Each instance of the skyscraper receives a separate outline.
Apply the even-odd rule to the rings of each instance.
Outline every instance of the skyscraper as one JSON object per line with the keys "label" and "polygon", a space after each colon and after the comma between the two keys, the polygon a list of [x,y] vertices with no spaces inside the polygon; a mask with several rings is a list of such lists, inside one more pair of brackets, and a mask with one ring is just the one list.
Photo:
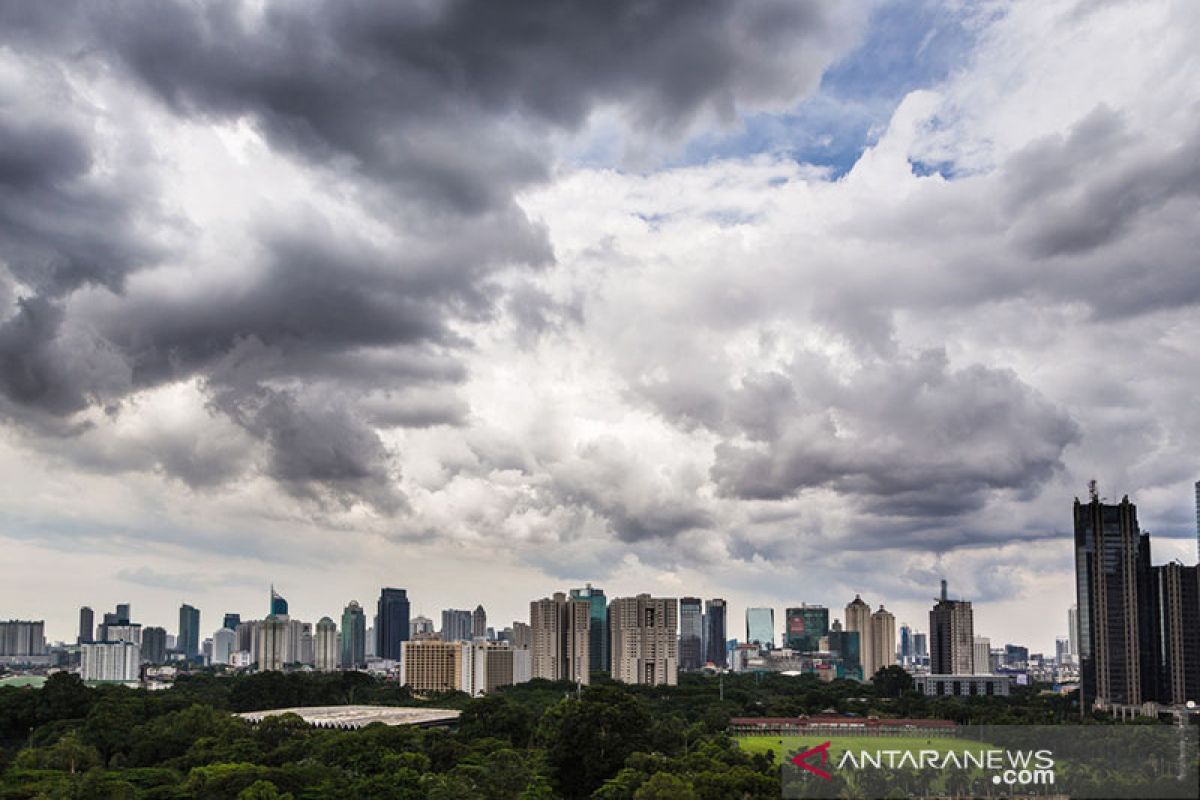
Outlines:
{"label": "skyscraper", "polygon": [[566,594],[559,592],[550,597],[531,602],[529,631],[531,656],[531,674],[533,678],[545,678],[549,680],[567,680],[586,685],[590,683],[590,659],[591,605],[590,600],[569,599]]}
{"label": "skyscraper", "polygon": [[677,644],[678,606],[675,598],[653,598],[645,593],[636,597],[614,599],[609,608],[610,632],[612,644],[612,678],[623,682],[650,685],[677,685]]}
{"label": "skyscraper", "polygon": [[917,663],[921,663],[928,658],[928,641],[927,634],[922,632],[913,632],[913,655],[914,659]]}
{"label": "skyscraper", "polygon": [[409,636],[410,614],[409,600],[404,589],[383,588],[378,603],[376,632],[377,646],[377,654],[380,658],[399,661],[402,654],[402,642],[407,641]]}
{"label": "skyscraper", "polygon": [[1068,647],[1069,653],[1073,656],[1078,656],[1079,638],[1078,615],[1078,609],[1077,605],[1072,605],[1068,610]]}
{"label": "skyscraper", "polygon": [[810,605],[803,602],[800,607],[786,608],[785,613],[786,635],[785,647],[801,652],[813,652],[820,650],[820,639],[829,633],[829,613],[827,608],[821,605]]}
{"label": "skyscraper", "polygon": [[[774,608],[755,607],[746,609],[746,643],[757,644],[761,647],[769,649],[773,648],[774,618]],[[681,602],[681,626],[682,622],[682,600]]]}
{"label": "skyscraper", "polygon": [[845,608],[845,630],[859,633],[859,654],[860,662],[863,668],[863,679],[869,679],[873,674],[867,670],[874,663],[873,642],[870,625],[871,611],[869,605],[862,600],[860,595],[856,594],[855,598]]}
{"label": "skyscraper", "polygon": [[570,589],[570,598],[577,600],[587,600],[590,604],[590,632],[589,637],[590,659],[590,668],[592,672],[610,672],[609,655],[609,637],[607,613],[607,600],[603,589],[595,588],[589,583],[582,589]]}
{"label": "skyscraper", "polygon": [[894,615],[887,611],[881,604],[879,608],[871,617],[871,629],[870,633],[872,640],[871,650],[872,662],[868,665],[864,665],[864,679],[870,679],[881,669],[895,664],[896,643]]}
{"label": "skyscraper", "polygon": [[233,629],[223,628],[213,633],[212,641],[211,664],[228,664],[230,660],[230,654],[234,651],[237,637]]}
{"label": "skyscraper", "polygon": [[93,643],[81,645],[81,668],[80,677],[85,681],[107,681],[130,682],[138,680],[140,671],[140,647],[135,643],[124,641],[115,642]]}
{"label": "skyscraper", "polygon": [[685,597],[680,600],[679,610],[680,618],[680,638],[678,648],[679,669],[688,670],[699,669],[703,664],[704,652],[702,648],[705,640],[703,608],[701,598]]}
{"label": "skyscraper", "polygon": [[1197,481],[1195,485],[1195,504],[1196,516],[1198,559],[1198,563],[1200,563],[1200,481]]}
{"label": "skyscraper", "polygon": [[973,672],[977,674],[991,673],[990,660],[990,655],[991,649],[989,637],[974,636],[973,641]]}
{"label": "skyscraper", "polygon": [[241,621],[240,613],[227,613],[224,614],[222,626],[223,628],[236,631],[237,628]]}
{"label": "skyscraper", "polygon": [[316,625],[314,649],[314,666],[317,671],[332,672],[337,670],[339,662],[339,655],[337,627],[333,620],[326,616],[321,618]]}
{"label": "skyscraper", "polygon": [[365,613],[360,605],[356,601],[352,601],[343,609],[340,645],[340,664],[345,669],[360,669],[366,666],[366,626]]}
{"label": "skyscraper", "polygon": [[259,671],[282,671],[289,662],[287,653],[288,647],[289,620],[286,614],[277,615],[271,614],[266,617],[258,627],[258,645],[257,650]]}
{"label": "skyscraper", "polygon": [[200,637],[199,633],[200,619],[200,613],[198,609],[186,604],[181,604],[179,611],[179,635],[177,647],[186,659],[191,659],[200,654]]}
{"label": "skyscraper", "polygon": [[898,652],[900,663],[907,665],[911,663],[913,655],[912,644],[912,633],[909,625],[906,623],[900,625],[899,632],[899,647]]}
{"label": "skyscraper", "polygon": [[167,632],[164,628],[152,626],[144,629],[141,635],[141,658],[143,662],[155,665],[160,665],[166,663],[167,651]]}
{"label": "skyscraper", "polygon": [[277,616],[288,616],[288,605],[287,601],[284,597],[277,593],[272,584],[270,591],[270,614]]}
{"label": "skyscraper", "polygon": [[[706,662],[722,669],[727,668],[726,645],[726,604],[724,599],[716,598],[706,601],[705,612],[707,620],[707,651],[705,655]],[[676,603],[672,598],[671,603]]]}
{"label": "skyscraper", "polygon": [[930,673],[937,674],[970,675],[974,673],[974,649],[973,610],[970,601],[949,600],[945,579],[941,583],[941,596],[930,612]]}
{"label": "skyscraper", "polygon": [[469,641],[472,637],[472,612],[459,609],[446,609],[441,612],[442,619],[441,638],[445,641]]}
{"label": "skyscraper", "polygon": [[418,615],[410,620],[410,641],[420,637],[428,637],[434,633],[433,621],[427,617]]}
{"label": "skyscraper", "polygon": [[480,603],[474,610],[471,617],[472,623],[471,634],[471,638],[486,638],[487,628],[487,616],[484,608]]}
{"label": "skyscraper", "polygon": [[1154,625],[1157,634],[1155,662],[1157,695],[1154,699],[1161,703],[1181,705],[1191,701],[1200,703],[1200,566],[1185,566],[1176,562],[1152,568],[1152,586]]}
{"label": "skyscraper", "polygon": [[827,636],[830,651],[837,654],[841,658],[843,677],[859,679],[863,679],[860,632],[843,630],[841,623],[835,619],[831,626]]}
{"label": "skyscraper", "polygon": [[1138,706],[1155,697],[1156,669],[1148,657],[1154,650],[1149,535],[1140,531],[1135,507],[1126,495],[1118,505],[1102,504],[1092,484],[1090,501],[1086,505],[1076,499],[1074,505],[1075,551],[1080,660],[1081,713],[1086,716],[1093,706],[1125,705]]}
{"label": "skyscraper", "polygon": [[79,633],[77,640],[77,644],[92,643],[94,636],[94,617],[93,610],[89,607],[85,606],[80,609]]}

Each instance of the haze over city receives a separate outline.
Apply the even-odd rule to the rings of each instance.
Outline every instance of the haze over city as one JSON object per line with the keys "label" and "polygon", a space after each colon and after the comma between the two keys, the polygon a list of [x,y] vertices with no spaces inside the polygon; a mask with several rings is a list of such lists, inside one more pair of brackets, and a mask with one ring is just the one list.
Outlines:
{"label": "haze over city", "polygon": [[384,3],[0,4],[0,617],[45,619],[48,639],[74,639],[79,608],[130,603],[146,625],[173,625],[181,601],[201,608],[206,633],[229,611],[262,616],[270,583],[287,595],[294,615],[312,620],[405,586],[415,615],[483,604],[498,625],[528,617],[530,600],[591,581],[612,596],[726,597],[733,637],[748,606],[844,605],[856,595],[922,630],[941,579],[975,607],[975,632],[1052,653],[1074,599],[1071,504],[1093,478],[1111,503],[1128,494],[1153,540],[1153,561],[1196,560],[1195,480],[1200,479],[1200,59],[1197,3],[691,3],[388,4]]}

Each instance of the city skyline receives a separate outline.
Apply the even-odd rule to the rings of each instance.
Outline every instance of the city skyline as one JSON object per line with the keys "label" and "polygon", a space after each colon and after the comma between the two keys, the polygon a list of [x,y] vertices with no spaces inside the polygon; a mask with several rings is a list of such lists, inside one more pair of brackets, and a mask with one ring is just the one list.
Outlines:
{"label": "city skyline", "polygon": [[145,625],[173,629],[184,602],[213,630],[226,611],[257,614],[263,584],[283,586],[298,619],[336,618],[352,599],[372,617],[381,587],[405,586],[419,614],[483,604],[491,621],[521,619],[531,597],[592,582],[613,596],[726,598],[726,631],[739,631],[747,607],[842,606],[857,594],[919,628],[939,578],[973,603],[979,635],[1052,653],[1074,595],[1070,500],[1095,478],[1104,497],[1134,497],[1159,561],[1195,561],[1200,460],[1200,187],[1193,52],[1200,33],[1200,3],[1090,3],[1073,0],[642,4],[613,0],[580,15],[525,2],[485,15],[473,0],[458,4],[289,2],[97,4],[6,3],[0,11],[0,545],[0,617],[44,618],[53,639],[74,640],[78,609],[132,601]]}

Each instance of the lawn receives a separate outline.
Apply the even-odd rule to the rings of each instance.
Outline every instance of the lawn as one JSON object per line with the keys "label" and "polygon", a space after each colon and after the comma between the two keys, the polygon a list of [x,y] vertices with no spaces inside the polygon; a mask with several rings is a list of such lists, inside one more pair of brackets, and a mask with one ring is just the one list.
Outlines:
{"label": "lawn", "polygon": [[800,737],[748,736],[735,737],[740,748],[751,754],[774,751],[777,764],[782,758],[823,743],[830,740],[829,757],[835,763],[842,753],[849,749],[855,752],[862,750],[935,750],[939,752],[988,749],[989,745],[966,739],[943,737],[901,737],[820,735]]}

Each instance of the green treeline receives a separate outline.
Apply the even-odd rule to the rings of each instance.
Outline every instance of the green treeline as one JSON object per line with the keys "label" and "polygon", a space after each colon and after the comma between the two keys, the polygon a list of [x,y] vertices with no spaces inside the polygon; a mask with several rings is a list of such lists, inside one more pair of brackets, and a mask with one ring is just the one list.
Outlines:
{"label": "green treeline", "polygon": [[[573,685],[536,680],[474,701],[461,693],[419,700],[402,687],[359,673],[277,673],[181,676],[172,689],[154,692],[114,686],[87,688],[75,676],[57,672],[40,688],[0,688],[0,798],[555,798],[779,798],[778,753],[748,755],[724,732],[732,716],[791,716],[829,711],[880,716],[950,719],[969,724],[1050,724],[1075,722],[1074,696],[1043,695],[1021,688],[1012,698],[928,699],[914,695],[903,671],[893,668],[875,687],[851,681],[823,683],[809,676],[727,675],[722,679],[683,674],[677,687],[626,686],[601,679],[578,693]],[[274,717],[252,726],[229,713],[273,708],[341,704],[411,705],[462,709],[457,729],[412,729],[375,725],[356,731],[313,730],[295,716]]]}

